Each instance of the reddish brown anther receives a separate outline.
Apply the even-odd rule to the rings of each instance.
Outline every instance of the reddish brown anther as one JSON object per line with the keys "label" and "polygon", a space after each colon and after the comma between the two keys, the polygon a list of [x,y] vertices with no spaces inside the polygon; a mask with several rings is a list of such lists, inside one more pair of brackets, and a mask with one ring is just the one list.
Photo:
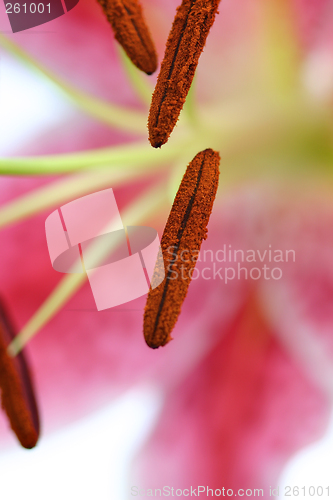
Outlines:
{"label": "reddish brown anther", "polygon": [[138,0],[98,0],[114,32],[115,37],[120,44],[124,49],[131,61],[141,70],[149,75],[156,71],[157,67],[157,56],[154,44],[151,37],[150,33],[143,16],[142,8]]}
{"label": "reddish brown anther", "polygon": [[[192,274],[202,242],[207,237],[207,226],[218,186],[220,155],[211,149],[206,149],[196,155],[189,165],[183,178],[173,204],[161,241],[162,254],[157,261],[155,272],[157,276],[165,266],[167,275],[161,285],[149,291],[144,317],[144,337],[149,347],[156,348],[163,346],[171,339],[171,332],[175,325],[181,310],[182,304],[186,296]],[[185,262],[180,257],[181,252],[186,252],[187,258]]]}
{"label": "reddish brown anther", "polygon": [[167,43],[164,57],[153,96],[148,119],[149,139],[152,146],[157,148],[166,143],[176,123],[189,91],[201,53],[203,49],[210,29],[214,22],[220,0],[183,0],[181,5],[178,9]]}
{"label": "reddish brown anther", "polygon": [[12,428],[21,444],[24,448],[31,449],[36,445],[39,435],[39,419],[37,406],[31,379],[26,360],[22,352],[15,358],[10,357],[7,353],[7,347],[15,335],[7,314],[2,304],[0,302],[0,383],[2,407],[5,411],[9,419]]}

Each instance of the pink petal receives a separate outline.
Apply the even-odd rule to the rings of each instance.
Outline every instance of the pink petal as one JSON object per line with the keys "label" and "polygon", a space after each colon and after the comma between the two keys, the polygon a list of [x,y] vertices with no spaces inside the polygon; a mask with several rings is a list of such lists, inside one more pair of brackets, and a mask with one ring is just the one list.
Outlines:
{"label": "pink petal", "polygon": [[[251,300],[235,316],[230,326],[220,326],[221,340],[199,365],[167,395],[161,415],[149,441],[135,461],[133,483],[145,489],[163,488],[166,484],[181,489],[202,485],[213,489],[232,488],[235,492],[241,488],[264,488],[264,498],[269,498],[269,487],[276,485],[282,467],[293,452],[320,436],[326,424],[329,406],[322,393],[307,380],[273,336],[271,331]],[[200,494],[201,498],[210,498],[205,494]]]}

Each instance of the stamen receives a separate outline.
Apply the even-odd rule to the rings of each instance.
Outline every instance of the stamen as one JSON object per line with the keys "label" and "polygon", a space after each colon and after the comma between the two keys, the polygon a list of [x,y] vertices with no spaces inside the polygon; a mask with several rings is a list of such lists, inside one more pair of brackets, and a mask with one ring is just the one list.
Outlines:
{"label": "stamen", "polygon": [[14,359],[7,354],[7,345],[14,339],[15,335],[7,314],[2,303],[0,301],[0,382],[2,407],[7,414],[12,428],[21,444],[24,448],[31,449],[36,445],[39,435],[39,418],[37,406],[32,383],[25,356],[22,352]]}
{"label": "stamen", "polygon": [[148,121],[149,139],[152,146],[157,148],[166,143],[176,123],[189,91],[201,53],[205,44],[209,31],[214,22],[220,0],[183,0],[181,6],[177,8],[177,13],[167,42],[165,54],[152,99]]}
{"label": "stamen", "polygon": [[[162,284],[149,292],[144,315],[144,335],[147,345],[153,349],[163,346],[171,340],[171,332],[175,325],[181,310],[182,304],[185,298],[203,239],[207,238],[207,226],[218,186],[220,155],[211,149],[206,149],[196,155],[188,167],[181,183],[170,213],[161,241],[162,253],[156,264],[155,273],[159,273],[162,267],[168,262],[166,277]],[[179,258],[182,251],[186,252],[186,261]]]}
{"label": "stamen", "polygon": [[141,6],[138,0],[98,0],[112,27],[117,40],[124,49],[128,56],[132,61],[134,65],[149,75],[155,72],[157,68],[157,54],[148,28],[144,20]]}

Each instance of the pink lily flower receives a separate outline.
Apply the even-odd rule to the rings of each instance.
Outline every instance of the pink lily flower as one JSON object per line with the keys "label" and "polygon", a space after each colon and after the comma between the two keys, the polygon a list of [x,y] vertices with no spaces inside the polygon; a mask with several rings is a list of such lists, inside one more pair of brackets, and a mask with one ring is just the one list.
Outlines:
{"label": "pink lily flower", "polygon": [[[252,2],[223,0],[199,64],[195,86],[169,143],[157,152],[149,146],[145,126],[150,92],[156,77],[142,77],[126,61],[127,77],[108,25],[98,5],[81,3],[68,14],[52,22],[54,32],[33,36],[22,33],[19,38],[1,36],[0,42],[8,52],[45,75],[77,106],[67,123],[42,135],[20,149],[19,156],[1,159],[0,226],[2,237],[0,277],[0,293],[25,345],[33,374],[44,434],[99,408],[139,381],[154,380],[165,400],[157,426],[133,465],[133,482],[146,491],[169,484],[181,490],[200,484],[215,489],[262,489],[268,498],[290,456],[322,435],[329,419],[332,395],[333,258],[331,181],[332,149],[332,4],[327,1]],[[120,210],[128,217],[138,216],[138,223],[155,227],[161,234],[179,182],[189,161],[204,147],[212,147],[221,153],[221,184],[199,260],[170,345],[156,351],[148,349],[141,334],[144,299],[97,314],[89,286],[54,272],[46,247],[44,226],[47,215],[61,204],[106,187],[113,187]],[[161,58],[178,1],[144,1],[145,15]],[[0,427],[3,444],[8,445],[11,434],[4,419]],[[207,490],[199,496],[209,498]]]}

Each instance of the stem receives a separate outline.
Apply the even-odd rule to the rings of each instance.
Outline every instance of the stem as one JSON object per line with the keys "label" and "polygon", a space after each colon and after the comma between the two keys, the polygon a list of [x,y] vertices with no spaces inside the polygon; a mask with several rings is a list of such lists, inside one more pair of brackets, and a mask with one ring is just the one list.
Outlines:
{"label": "stem", "polygon": [[44,76],[55,85],[83,111],[94,118],[110,126],[124,130],[128,132],[133,132],[142,134],[146,128],[146,115],[142,113],[131,111],[120,106],[114,105],[90,95],[63,81],[45,68],[16,44],[4,35],[0,33],[0,45],[26,65],[30,67]]}
{"label": "stem", "polygon": [[73,199],[107,187],[112,183],[112,187],[119,185],[128,180],[133,180],[143,175],[151,170],[153,165],[146,164],[140,169],[125,166],[121,169],[113,170],[102,169],[89,171],[56,181],[46,186],[39,188],[8,203],[0,208],[0,229],[19,221],[23,220],[48,209],[59,206]]}
{"label": "stem", "polygon": [[76,153],[45,156],[9,158],[4,158],[0,159],[0,174],[5,175],[50,175],[68,173],[90,168],[105,167],[112,169],[116,169],[121,166],[129,165],[134,166],[149,165],[172,160],[187,144],[181,144],[181,140],[175,143],[172,147],[165,148],[162,150],[156,150],[150,147],[148,143],[136,143],[129,145],[127,144],[110,148],[105,148]]}
{"label": "stem", "polygon": [[152,85],[148,82],[148,77],[138,70],[130,60],[120,45],[118,45],[118,51],[120,59],[125,71],[128,78],[135,92],[146,107],[150,105],[153,89]]}
{"label": "stem", "polygon": [[197,118],[196,97],[196,77],[194,77],[184,105],[184,112],[190,124],[194,124],[197,122]]}

